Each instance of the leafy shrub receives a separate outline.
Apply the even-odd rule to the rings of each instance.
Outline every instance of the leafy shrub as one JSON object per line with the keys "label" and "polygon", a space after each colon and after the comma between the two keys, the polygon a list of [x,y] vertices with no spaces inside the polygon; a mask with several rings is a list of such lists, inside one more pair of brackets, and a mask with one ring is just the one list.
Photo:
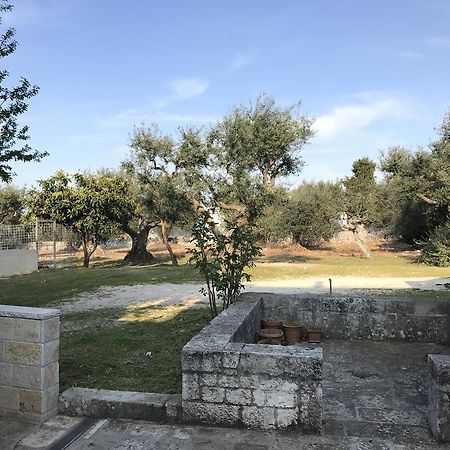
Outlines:
{"label": "leafy shrub", "polygon": [[421,258],[423,262],[429,265],[444,267],[450,266],[450,220],[445,223],[435,228],[433,232],[431,233],[428,241],[422,251]]}

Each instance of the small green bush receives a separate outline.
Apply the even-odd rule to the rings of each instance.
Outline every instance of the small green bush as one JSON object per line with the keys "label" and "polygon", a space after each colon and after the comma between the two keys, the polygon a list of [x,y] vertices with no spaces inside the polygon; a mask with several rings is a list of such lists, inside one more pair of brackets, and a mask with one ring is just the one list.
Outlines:
{"label": "small green bush", "polygon": [[450,266],[450,221],[447,221],[446,223],[435,228],[435,230],[431,233],[428,241],[422,251],[421,258],[424,263],[435,266],[444,267]]}

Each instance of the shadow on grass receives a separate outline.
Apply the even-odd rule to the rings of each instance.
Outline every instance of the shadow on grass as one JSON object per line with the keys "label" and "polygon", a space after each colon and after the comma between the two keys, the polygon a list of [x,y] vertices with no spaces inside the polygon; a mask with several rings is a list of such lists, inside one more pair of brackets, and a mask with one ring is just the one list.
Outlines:
{"label": "shadow on grass", "polygon": [[[205,308],[188,308],[181,306],[151,307],[126,310],[125,314],[113,319],[113,324],[107,328],[100,324],[108,322],[108,311],[103,319],[99,316],[99,328],[81,330],[60,336],[60,381],[61,391],[73,386],[119,390],[170,393],[179,393],[181,389],[181,370],[180,353],[183,346],[210,321],[210,311]],[[78,314],[77,320],[83,320],[82,315]],[[85,313],[88,320],[90,313]]]}
{"label": "shadow on grass", "polygon": [[265,263],[263,262],[270,263],[305,263],[322,259],[323,258],[317,257],[307,256],[301,255],[297,256],[289,255],[277,255],[275,256],[263,256],[257,261],[260,263]]}

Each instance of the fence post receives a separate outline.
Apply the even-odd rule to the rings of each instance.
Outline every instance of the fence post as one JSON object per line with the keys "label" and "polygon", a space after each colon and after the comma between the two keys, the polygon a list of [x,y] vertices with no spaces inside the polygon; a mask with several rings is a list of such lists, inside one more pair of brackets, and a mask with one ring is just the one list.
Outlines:
{"label": "fence post", "polygon": [[56,269],[56,221],[53,221],[53,268]]}

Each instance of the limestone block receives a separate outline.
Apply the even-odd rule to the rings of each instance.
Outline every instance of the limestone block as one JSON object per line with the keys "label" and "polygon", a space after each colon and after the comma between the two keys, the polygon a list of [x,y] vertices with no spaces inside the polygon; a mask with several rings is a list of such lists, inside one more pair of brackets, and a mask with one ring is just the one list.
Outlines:
{"label": "limestone block", "polygon": [[297,425],[298,421],[298,408],[286,409],[276,409],[276,426],[281,429],[286,428]]}
{"label": "limestone block", "polygon": [[275,391],[266,392],[266,397],[267,405],[269,406],[283,408],[292,408],[296,406],[296,402],[297,396],[295,392]]}
{"label": "limestone block", "polygon": [[272,429],[276,428],[275,415],[275,409],[273,408],[262,407],[248,406],[244,406],[242,410],[242,418],[243,424],[251,428]]}
{"label": "limestone block", "polygon": [[214,386],[217,384],[218,376],[219,375],[211,373],[207,373],[199,376],[199,384],[209,386]]}
{"label": "limestone block", "polygon": [[225,395],[226,399],[226,403],[234,404],[239,405],[251,405],[253,400],[252,395],[252,391],[249,389],[227,389]]}
{"label": "limestone block", "polygon": [[21,365],[13,365],[13,386],[21,388],[43,390],[43,374],[42,368],[37,366]]}
{"label": "limestone block", "polygon": [[240,377],[236,376],[224,375],[220,375],[218,378],[218,385],[222,387],[228,387],[235,388],[240,387],[240,381],[241,381]]}
{"label": "limestone block", "polygon": [[199,389],[199,384],[198,382],[199,378],[197,374],[183,373],[182,376],[182,396],[183,400],[196,400],[200,398]]}
{"label": "limestone block", "polygon": [[31,343],[9,342],[5,342],[5,362],[16,364],[29,365],[35,365],[40,366],[42,361],[42,356],[43,350],[41,344]]}
{"label": "limestone block", "polygon": [[222,403],[224,399],[225,395],[225,391],[223,388],[211,387],[203,387],[202,390],[201,396],[202,400],[206,402],[217,403]]}
{"label": "limestone block", "polygon": [[12,370],[13,366],[12,364],[0,363],[0,386],[11,386],[12,384]]}
{"label": "limestone block", "polygon": [[60,333],[60,317],[52,317],[54,318],[47,319],[42,321],[42,342],[46,342],[53,341],[59,339]]}
{"label": "limestone block", "polygon": [[19,409],[19,392],[17,388],[13,387],[0,386],[0,408],[15,410]]}
{"label": "limestone block", "polygon": [[264,391],[261,389],[257,389],[253,391],[253,401],[255,405],[260,406],[264,406],[266,402],[266,398],[265,391]]}
{"label": "limestone block", "polygon": [[204,352],[203,355],[201,370],[205,372],[220,372],[222,367],[222,354],[219,352]]}
{"label": "limestone block", "polygon": [[13,318],[13,339],[16,341],[29,342],[33,342],[37,343],[41,341],[41,320],[36,320],[20,318]]}
{"label": "limestone block", "polygon": [[0,362],[6,361],[5,360],[5,341],[1,341],[0,339]]}
{"label": "limestone block", "polygon": [[59,338],[58,340],[50,341],[43,344],[43,365],[46,365],[51,363],[56,362],[59,360]]}
{"label": "limestone block", "polygon": [[12,318],[4,317],[0,317],[0,340],[12,340],[13,332],[13,320]]}
{"label": "limestone block", "polygon": [[54,410],[58,407],[59,385],[56,385],[47,389],[43,390],[19,389],[19,411],[26,413],[33,413],[37,414],[46,413]]}
{"label": "limestone block", "polygon": [[220,404],[207,404],[200,402],[183,402],[183,420],[189,422],[194,422],[206,424],[233,426],[239,424],[240,420],[239,410],[239,406]]}
{"label": "limestone block", "polygon": [[59,383],[59,364],[58,362],[54,362],[47,365],[42,369],[43,373],[43,388],[47,388]]}

